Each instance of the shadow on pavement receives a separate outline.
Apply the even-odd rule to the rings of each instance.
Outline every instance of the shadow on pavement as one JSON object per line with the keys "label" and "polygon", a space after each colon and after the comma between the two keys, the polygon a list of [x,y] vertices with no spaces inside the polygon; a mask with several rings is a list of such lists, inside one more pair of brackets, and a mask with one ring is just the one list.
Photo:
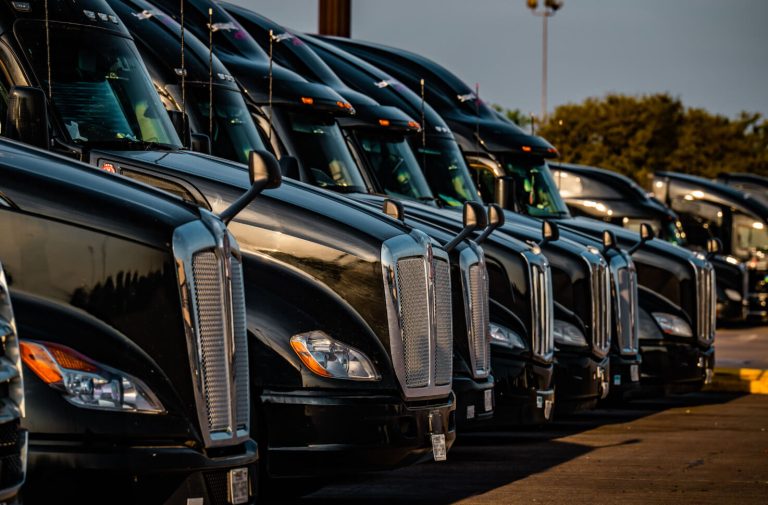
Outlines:
{"label": "shadow on pavement", "polygon": [[[363,503],[377,505],[429,503],[434,504],[446,504],[484,493],[541,472],[586,454],[598,448],[566,441],[560,439],[605,425],[627,423],[668,409],[725,403],[735,399],[741,395],[709,392],[635,401],[616,408],[602,409],[576,414],[541,428],[520,428],[460,434],[446,461],[442,463],[428,462],[394,471],[355,477],[325,487],[292,503],[313,504]],[[611,445],[616,446],[638,444],[640,439],[632,438]]]}

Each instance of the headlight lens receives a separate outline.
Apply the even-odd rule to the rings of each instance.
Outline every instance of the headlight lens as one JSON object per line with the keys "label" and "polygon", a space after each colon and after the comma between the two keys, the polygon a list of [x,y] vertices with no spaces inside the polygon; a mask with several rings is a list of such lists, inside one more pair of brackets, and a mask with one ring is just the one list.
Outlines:
{"label": "headlight lens", "polygon": [[741,293],[735,290],[730,288],[726,288],[725,290],[725,294],[729,300],[736,302],[740,302],[742,299]]}
{"label": "headlight lens", "polygon": [[525,350],[527,347],[525,341],[517,333],[510,329],[492,322],[490,324],[490,329],[491,343],[513,349]]}
{"label": "headlight lens", "polygon": [[691,328],[688,323],[681,318],[668,313],[658,312],[651,313],[661,329],[665,334],[683,337],[692,337],[693,335]]}
{"label": "headlight lens", "polygon": [[639,310],[639,324],[638,331],[640,339],[649,340],[660,340],[664,337],[658,326],[647,312],[641,308]]}
{"label": "headlight lens", "polygon": [[66,400],[79,407],[103,410],[145,413],[164,413],[165,409],[151,390],[140,380],[124,372],[99,364],[70,348],[62,345],[46,342],[23,340],[20,344],[22,359],[29,369],[50,386],[60,391]]}
{"label": "headlight lens", "polygon": [[584,335],[578,327],[572,324],[562,320],[554,320],[553,329],[553,333],[555,342],[562,345],[581,347],[587,347],[588,344]]}
{"label": "headlight lens", "polygon": [[290,341],[292,347],[305,366],[319,376],[331,378],[367,381],[379,380],[380,376],[368,357],[360,351],[332,338],[322,331],[312,331],[293,336]]}

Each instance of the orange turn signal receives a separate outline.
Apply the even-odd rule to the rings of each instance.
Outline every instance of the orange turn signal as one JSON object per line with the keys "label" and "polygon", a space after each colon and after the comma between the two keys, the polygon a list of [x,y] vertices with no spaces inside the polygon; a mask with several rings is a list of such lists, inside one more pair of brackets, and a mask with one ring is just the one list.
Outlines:
{"label": "orange turn signal", "polygon": [[420,129],[420,125],[418,122],[414,121],[409,121],[408,124],[409,127],[412,128],[416,129]]}
{"label": "orange turn signal", "polygon": [[386,119],[379,119],[379,124],[384,127],[386,127],[390,126],[390,121]]}
{"label": "orange turn signal", "polygon": [[314,99],[310,97],[301,97],[301,102],[304,104],[311,105],[314,103]]}
{"label": "orange turn signal", "polygon": [[531,152],[532,150],[533,149],[529,146],[522,146],[522,151],[525,152]]}
{"label": "orange turn signal", "polygon": [[58,366],[46,349],[37,343],[25,341],[20,341],[20,347],[22,360],[27,366],[31,370],[42,380],[48,384],[59,382],[63,379]]}
{"label": "orange turn signal", "polygon": [[325,377],[332,377],[332,374],[330,373],[317,362],[306,347],[305,343],[297,339],[292,339],[290,342],[291,346],[301,360],[304,365],[317,375]]}

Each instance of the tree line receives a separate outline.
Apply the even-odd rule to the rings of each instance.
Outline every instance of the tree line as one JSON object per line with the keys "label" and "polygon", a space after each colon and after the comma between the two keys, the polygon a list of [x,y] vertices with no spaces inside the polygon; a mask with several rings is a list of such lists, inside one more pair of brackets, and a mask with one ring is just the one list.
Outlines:
{"label": "tree line", "polygon": [[[685,107],[681,100],[665,93],[636,96],[610,94],[600,98],[589,98],[579,104],[569,104],[558,106],[535,131],[557,147],[562,161],[612,169],[631,177],[644,186],[655,171],[677,171],[714,178],[720,172],[747,172],[768,176],[768,120],[758,113],[741,112],[735,119],[711,113],[704,109]],[[531,120],[518,110],[496,107],[521,126],[530,128]]]}

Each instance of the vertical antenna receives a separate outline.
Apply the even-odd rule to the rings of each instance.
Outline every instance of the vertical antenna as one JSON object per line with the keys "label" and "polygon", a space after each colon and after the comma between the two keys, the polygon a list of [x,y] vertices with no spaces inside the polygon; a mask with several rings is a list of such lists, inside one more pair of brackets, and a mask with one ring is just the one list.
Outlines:
{"label": "vertical antenna", "polygon": [[209,21],[208,25],[209,29],[209,137],[212,142],[213,138],[212,132],[213,130],[213,114],[214,110],[213,105],[213,60],[212,39],[213,35],[212,12],[212,8],[208,8]]}
{"label": "vertical antenna", "polygon": [[[186,98],[185,87],[186,81],[185,54],[184,50],[185,46],[184,12],[184,0],[180,0],[180,7],[181,51],[181,81],[182,103],[182,113],[183,117],[182,122],[182,132],[186,132]],[[186,138],[186,134],[182,135]],[[189,147],[188,145],[183,147]]]}
{"label": "vertical antenna", "polygon": [[272,28],[269,31],[269,60],[268,83],[268,120],[269,126],[268,135],[268,139],[271,143],[272,131],[273,127],[272,120],[273,80],[273,50],[274,34]]}
{"label": "vertical antenna", "polygon": [[480,124],[479,103],[480,99],[479,94],[479,83],[475,83],[475,101],[476,123],[476,133],[475,137],[476,141],[476,151],[479,152],[480,130]]}
{"label": "vertical antenna", "polygon": [[534,113],[532,112],[530,113],[531,131],[531,135],[535,135],[535,123],[536,119]]}
{"label": "vertical antenna", "polygon": [[420,80],[421,98],[421,117],[422,139],[422,149],[426,149],[426,135],[425,112],[425,81],[423,78]]}
{"label": "vertical antenna", "polygon": [[426,159],[427,155],[426,150],[426,136],[425,113],[425,79],[421,77],[420,81],[421,101],[421,126],[422,130],[421,143],[422,150],[421,148],[422,162],[421,164],[422,172],[427,173]]}
{"label": "vertical antenna", "polygon": [[49,16],[48,0],[45,0],[44,4],[45,14],[45,24],[46,46],[46,52],[48,87],[48,98],[50,102],[52,99],[52,70],[51,66],[50,43]]}

